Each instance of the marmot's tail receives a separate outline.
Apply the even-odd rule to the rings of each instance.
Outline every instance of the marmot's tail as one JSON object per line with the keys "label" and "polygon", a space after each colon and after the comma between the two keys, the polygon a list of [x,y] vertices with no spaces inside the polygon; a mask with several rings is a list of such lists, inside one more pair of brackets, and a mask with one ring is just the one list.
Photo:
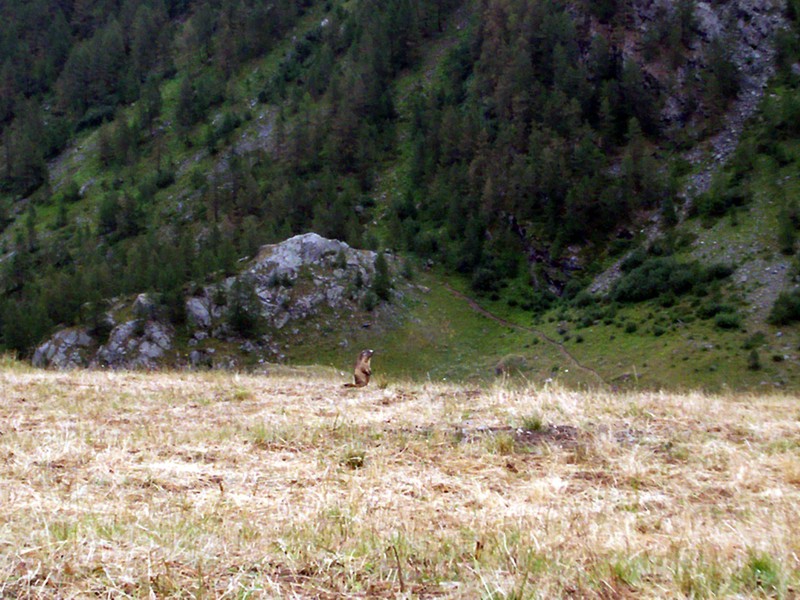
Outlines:
{"label": "marmot's tail", "polygon": [[343,387],[353,388],[358,386],[357,385],[353,383],[345,383]]}

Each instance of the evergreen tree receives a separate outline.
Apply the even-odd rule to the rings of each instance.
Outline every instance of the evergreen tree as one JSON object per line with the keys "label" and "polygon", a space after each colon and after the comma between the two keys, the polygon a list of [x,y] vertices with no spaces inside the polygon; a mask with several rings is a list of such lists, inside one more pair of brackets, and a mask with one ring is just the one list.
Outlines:
{"label": "evergreen tree", "polygon": [[38,107],[34,101],[30,100],[20,104],[18,114],[6,136],[6,172],[3,181],[4,185],[9,191],[25,196],[31,193],[45,182],[48,178],[48,171],[44,158],[44,149],[46,145],[43,125]]}
{"label": "evergreen tree", "polygon": [[379,299],[386,301],[391,300],[391,291],[393,287],[389,273],[388,263],[384,252],[379,251],[374,262],[374,268],[375,272],[372,286],[372,290]]}
{"label": "evergreen tree", "polygon": [[243,275],[235,279],[228,293],[227,300],[227,310],[226,315],[228,324],[234,332],[244,337],[251,338],[256,338],[261,334],[263,326],[263,318],[261,314],[261,304],[254,288],[254,283],[250,277]]}

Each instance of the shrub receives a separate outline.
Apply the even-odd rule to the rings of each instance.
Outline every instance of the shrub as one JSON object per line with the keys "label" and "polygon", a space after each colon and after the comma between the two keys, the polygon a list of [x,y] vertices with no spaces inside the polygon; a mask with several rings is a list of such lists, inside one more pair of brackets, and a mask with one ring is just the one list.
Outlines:
{"label": "shrub", "polygon": [[800,320],[800,288],[796,288],[790,292],[782,292],[776,300],[772,308],[768,317],[768,321],[772,324],[777,325],[785,325],[792,322]]}
{"label": "shrub", "polygon": [[620,266],[621,270],[625,273],[628,273],[640,266],[647,260],[647,253],[641,248],[634,251],[623,260]]}
{"label": "shrub", "polygon": [[155,184],[158,189],[163,189],[172,185],[175,181],[175,171],[173,165],[168,165],[167,167],[158,170],[155,177]]}
{"label": "shrub", "polygon": [[366,293],[362,302],[362,307],[365,311],[370,312],[378,305],[379,300],[376,294],[371,290]]}
{"label": "shrub", "polygon": [[733,273],[734,269],[732,266],[726,263],[714,263],[705,268],[706,279],[710,281],[713,280],[719,280],[727,278]]}
{"label": "shrub", "polygon": [[592,305],[595,303],[595,299],[588,291],[584,290],[577,293],[577,294],[572,301],[572,304],[577,307],[584,308]]}
{"label": "shrub", "polygon": [[104,122],[113,120],[115,110],[113,106],[105,105],[100,105],[88,109],[78,122],[76,126],[76,132],[79,132],[85,129],[92,128],[97,126]]}
{"label": "shrub", "polygon": [[703,280],[705,274],[696,262],[688,263],[680,263],[673,257],[658,257],[648,259],[639,266],[631,270],[621,279],[617,283],[612,293],[612,299],[623,302],[637,302],[655,298],[667,292],[679,295],[690,291],[695,285]]}
{"label": "shrub", "polygon": [[697,309],[697,314],[700,318],[709,319],[723,313],[735,313],[735,308],[727,304],[711,301],[713,302],[707,302]]}
{"label": "shrub", "polygon": [[665,308],[671,307],[675,305],[677,299],[673,291],[669,290],[659,296],[658,301],[659,305]]}
{"label": "shrub", "polygon": [[765,336],[763,332],[756,332],[748,337],[743,344],[743,349],[747,350],[754,349],[761,345],[765,342]]}
{"label": "shrub", "polygon": [[493,292],[498,290],[500,282],[498,275],[494,269],[483,267],[479,267],[474,273],[472,279],[471,286],[474,290],[484,292]]}
{"label": "shrub", "polygon": [[80,191],[79,187],[77,183],[74,179],[70,179],[66,184],[62,190],[61,197],[65,203],[73,203],[77,202],[80,198]]}
{"label": "shrub", "polygon": [[749,370],[756,371],[761,369],[760,357],[756,349],[754,347],[748,355],[747,363],[747,367]]}
{"label": "shrub", "polygon": [[715,316],[715,325],[722,329],[738,329],[741,325],[741,319],[738,314],[729,312],[723,312]]}
{"label": "shrub", "polygon": [[522,429],[526,431],[542,431],[545,427],[541,414],[535,413],[524,418],[522,422]]}

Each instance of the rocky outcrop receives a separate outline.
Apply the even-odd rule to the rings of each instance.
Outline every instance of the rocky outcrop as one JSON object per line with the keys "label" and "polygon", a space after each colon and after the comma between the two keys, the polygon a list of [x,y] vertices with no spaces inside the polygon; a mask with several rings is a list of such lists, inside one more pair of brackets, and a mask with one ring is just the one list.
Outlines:
{"label": "rocky outcrop", "polygon": [[[667,87],[669,77],[675,77],[677,91],[667,97],[662,114],[662,120],[666,126],[683,126],[688,116],[684,109],[687,102],[680,92],[690,73],[696,73],[707,67],[707,49],[711,42],[723,36],[731,45],[731,58],[739,74],[740,92],[729,107],[718,130],[703,143],[696,146],[684,154],[684,158],[693,165],[702,165],[688,179],[680,195],[683,200],[682,218],[696,198],[708,190],[714,173],[726,163],[736,149],[746,121],[755,114],[769,79],[774,73],[774,37],[777,31],[788,26],[784,14],[785,2],[768,0],[732,0],[728,2],[696,2],[694,12],[695,26],[697,35],[692,44],[689,61],[674,73],[664,71],[665,80],[662,84]],[[662,0],[636,0],[633,11],[639,28],[645,32],[654,25],[658,9],[671,10],[673,3]],[[625,255],[596,277],[589,287],[591,294],[607,294],[622,274],[621,265],[627,256]],[[661,235],[662,229],[658,215],[653,215],[651,220],[643,224],[641,231],[646,241],[650,242]],[[629,46],[629,55],[636,51]]]}
{"label": "rocky outcrop", "polygon": [[785,2],[768,0],[731,0],[724,2],[697,1],[694,5],[692,33],[683,63],[674,68],[657,60],[645,61],[642,56],[642,42],[652,30],[662,26],[660,22],[673,16],[679,4],[666,0],[635,0],[631,6],[632,25],[621,49],[623,57],[641,64],[651,83],[667,92],[661,115],[664,127],[683,126],[691,116],[686,107],[695,104],[697,92],[692,92],[692,79],[709,67],[710,48],[715,41],[723,40],[730,50],[730,57],[738,72],[741,89],[740,100],[744,100],[747,107],[737,105],[731,112],[745,112],[745,118],[751,114],[767,81],[774,71],[774,35],[780,29],[786,27],[784,12]]}
{"label": "rocky outcrop", "polygon": [[212,303],[206,298],[191,297],[186,302],[186,311],[189,324],[200,330],[208,329],[211,325],[212,320],[210,304]]}
{"label": "rocky outcrop", "polygon": [[240,294],[251,292],[257,302],[240,302],[239,309],[251,312],[271,329],[280,330],[293,321],[303,320],[318,314],[323,310],[332,314],[332,318],[344,313],[353,313],[368,293],[374,277],[375,252],[354,249],[343,242],[324,238],[312,232],[293,237],[279,244],[264,246],[246,269],[218,285],[208,286],[186,302],[187,320],[195,330],[192,338],[201,342],[207,335],[222,339],[236,337],[225,319]]}
{"label": "rocky outcrop", "polygon": [[51,367],[61,369],[69,369],[87,366],[89,362],[89,354],[94,341],[85,329],[77,328],[70,328],[59,331],[51,338],[35,350],[32,360],[33,365],[37,367]]}
{"label": "rocky outcrop", "polygon": [[138,319],[122,323],[113,329],[106,344],[101,346],[90,364],[94,366],[117,368],[154,368],[158,366],[166,351],[172,347],[172,338],[174,334],[172,327],[155,320],[146,320]]}
{"label": "rocky outcrop", "polygon": [[151,319],[155,317],[158,305],[154,298],[148,294],[142,293],[137,296],[133,304],[133,312],[135,316],[141,319]]}
{"label": "rocky outcrop", "polygon": [[278,328],[285,326],[289,321],[306,318],[324,307],[335,311],[350,310],[364,297],[373,281],[376,252],[352,249],[344,242],[324,238],[313,232],[296,236],[282,243],[263,247],[250,268],[245,271],[252,281],[256,294],[262,304],[262,315],[273,325]]}
{"label": "rocky outcrop", "polygon": [[[343,242],[323,238],[313,232],[293,237],[281,243],[262,247],[256,257],[236,276],[199,289],[185,301],[186,325],[190,347],[184,355],[179,357],[174,338],[176,330],[159,316],[162,311],[157,297],[140,293],[131,303],[116,302],[111,320],[113,327],[104,343],[94,339],[88,331],[71,329],[61,331],[37,349],[34,358],[35,365],[62,368],[85,366],[111,368],[154,368],[164,365],[186,365],[199,368],[236,365],[236,357],[231,355],[231,347],[236,348],[238,355],[261,361],[280,358],[281,350],[273,341],[272,336],[296,321],[292,334],[301,329],[300,322],[312,318],[324,318],[332,329],[356,317],[369,294],[375,275],[376,252],[354,249]],[[265,327],[255,336],[236,329],[231,314],[234,309],[246,312]],[[217,343],[226,345],[226,352],[216,349]]]}

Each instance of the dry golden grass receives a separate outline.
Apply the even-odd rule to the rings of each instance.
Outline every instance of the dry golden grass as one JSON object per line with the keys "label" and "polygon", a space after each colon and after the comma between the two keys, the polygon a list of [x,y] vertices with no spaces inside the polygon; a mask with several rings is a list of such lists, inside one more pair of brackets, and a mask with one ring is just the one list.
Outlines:
{"label": "dry golden grass", "polygon": [[59,372],[33,371],[7,361],[0,373],[0,597],[107,597],[322,598],[359,597],[540,598],[796,597],[800,590],[800,402],[795,397],[585,393],[554,389],[500,385],[486,389],[396,382],[357,391],[340,387],[347,377],[323,370],[262,376],[230,374]]}

